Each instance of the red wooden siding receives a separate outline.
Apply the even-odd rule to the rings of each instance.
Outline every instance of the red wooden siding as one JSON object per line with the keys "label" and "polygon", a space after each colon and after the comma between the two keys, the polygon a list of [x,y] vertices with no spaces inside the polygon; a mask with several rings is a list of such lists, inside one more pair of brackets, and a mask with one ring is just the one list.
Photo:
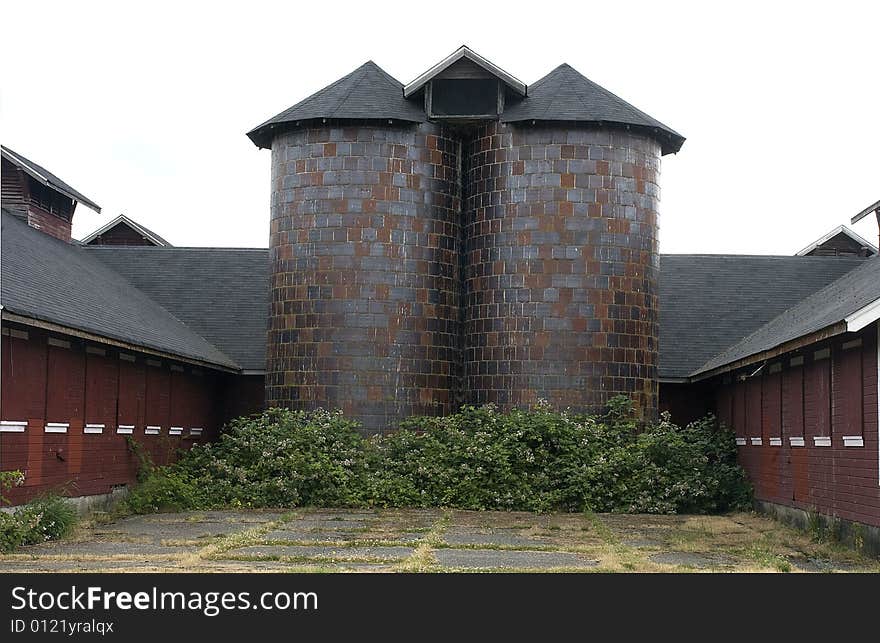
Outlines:
{"label": "red wooden siding", "polygon": [[[134,357],[134,362],[119,358],[119,351],[111,347],[92,345],[71,337],[51,336],[70,344],[69,348],[50,344],[46,331],[4,323],[2,342],[2,391],[0,395],[0,420],[28,422],[25,432],[0,432],[0,470],[20,469],[26,474],[25,485],[6,494],[16,504],[49,490],[73,496],[107,493],[116,486],[131,484],[135,479],[138,463],[126,444],[126,436],[116,433],[119,423],[136,426],[131,437],[138,441],[157,463],[167,463],[179,449],[215,435],[221,416],[215,403],[230,377],[200,369],[197,375],[188,364],[173,364],[179,371],[171,371],[171,362],[128,351],[122,351]],[[46,432],[46,422],[69,423],[66,433]],[[181,436],[168,436],[176,406],[176,425],[185,428]],[[146,424],[162,427],[160,435],[145,435]],[[204,428],[203,436],[195,439],[188,437],[190,427]],[[85,433],[85,424],[104,425],[103,432]],[[9,330],[27,334],[27,339],[8,335]]]}
{"label": "red wooden siding", "polygon": [[808,439],[817,436],[831,436],[831,358],[815,358],[815,350],[806,368],[805,377],[805,417],[806,435]]}
{"label": "red wooden siding", "polygon": [[105,424],[105,430],[110,430],[114,427],[117,415],[118,369],[117,359],[113,358],[108,358],[106,354],[86,353],[85,424]]}
{"label": "red wooden siding", "polygon": [[[849,334],[812,346],[798,356],[788,355],[782,360],[782,373],[771,372],[769,365],[750,378],[754,368],[718,383],[716,398],[720,416],[725,413],[722,409],[733,400],[732,421],[738,437],[762,437],[762,443],[754,446],[750,440],[739,448],[740,460],[753,482],[758,499],[815,511],[880,527],[880,453],[878,449],[878,374],[877,353],[878,328],[876,323],[856,334]],[[782,437],[781,444],[771,446],[769,437]],[[849,442],[855,446],[845,445],[844,436],[863,439]],[[757,418],[755,408],[760,395],[761,412]],[[827,440],[814,441],[815,437],[830,439],[831,446],[822,446]],[[798,438],[803,438],[803,446],[799,446]]]}

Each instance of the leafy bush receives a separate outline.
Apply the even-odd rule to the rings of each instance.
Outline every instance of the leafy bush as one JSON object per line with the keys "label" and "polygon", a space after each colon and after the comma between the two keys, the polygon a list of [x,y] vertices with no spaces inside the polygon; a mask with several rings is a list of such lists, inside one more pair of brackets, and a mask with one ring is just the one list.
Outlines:
{"label": "leafy bush", "polygon": [[391,435],[362,438],[355,423],[334,412],[272,409],[256,417],[233,420],[217,443],[192,448],[177,464],[153,471],[129,497],[129,507],[136,512],[226,506],[445,506],[469,509],[548,510],[669,513],[723,511],[748,504],[751,492],[742,469],[737,464],[734,438],[710,417],[681,428],[665,417],[648,427],[637,427],[627,398],[614,398],[605,417],[592,417],[554,411],[544,404],[529,411],[498,412],[493,406],[466,407],[451,416],[410,418]]}
{"label": "leafy bush", "polygon": [[12,513],[0,512],[0,551],[9,552],[22,545],[35,544],[64,537],[71,531],[77,520],[76,510],[60,496],[48,495],[34,500],[18,508]]}

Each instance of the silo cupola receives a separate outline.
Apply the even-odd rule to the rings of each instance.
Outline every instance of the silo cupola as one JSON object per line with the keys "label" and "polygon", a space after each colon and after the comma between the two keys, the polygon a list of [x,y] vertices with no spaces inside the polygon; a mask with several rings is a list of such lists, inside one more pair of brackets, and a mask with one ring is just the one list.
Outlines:
{"label": "silo cupola", "polygon": [[404,87],[404,97],[410,100],[423,100],[425,113],[430,120],[445,121],[466,121],[495,120],[503,113],[505,104],[526,97],[526,84],[465,46],[462,46]]}

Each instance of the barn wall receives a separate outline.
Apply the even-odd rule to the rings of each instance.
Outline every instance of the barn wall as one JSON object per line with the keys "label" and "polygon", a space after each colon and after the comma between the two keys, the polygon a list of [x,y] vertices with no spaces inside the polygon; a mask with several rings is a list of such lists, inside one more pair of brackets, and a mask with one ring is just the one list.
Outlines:
{"label": "barn wall", "polygon": [[[5,494],[16,505],[48,490],[71,496],[104,494],[135,481],[138,463],[119,427],[132,426],[131,435],[159,465],[172,461],[177,449],[213,439],[224,416],[223,404],[215,404],[222,392],[226,377],[198,368],[132,352],[101,346],[35,329],[4,323],[0,351],[2,366],[0,402],[0,470],[22,470],[26,476],[24,485]],[[180,435],[169,435],[172,426],[181,428]],[[192,428],[203,429],[200,435],[192,435]]]}
{"label": "barn wall", "polygon": [[770,362],[754,377],[740,379],[746,372],[726,377],[717,388],[715,398],[719,420],[734,429],[738,440],[739,458],[754,484],[756,499],[833,516],[874,526],[880,526],[880,457],[878,451],[878,329],[877,323],[856,334],[849,333]]}

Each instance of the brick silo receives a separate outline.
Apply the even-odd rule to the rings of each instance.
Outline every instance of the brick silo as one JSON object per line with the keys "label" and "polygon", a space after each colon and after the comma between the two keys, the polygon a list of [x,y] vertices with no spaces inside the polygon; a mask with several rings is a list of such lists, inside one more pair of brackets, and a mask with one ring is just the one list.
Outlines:
{"label": "brick silo", "polygon": [[657,413],[657,242],[658,176],[661,155],[679,150],[683,137],[564,65],[529,87],[464,46],[404,87],[371,62],[248,133],[257,146],[272,149],[271,288],[265,396],[269,405],[341,408],[372,432],[388,429],[408,415],[446,413],[461,403],[496,403],[504,407],[525,406],[543,398],[557,406],[600,412],[613,394],[631,395],[644,418]]}
{"label": "brick silo", "polygon": [[475,403],[495,402],[503,406],[527,406],[542,398],[557,406],[600,413],[609,398],[621,393],[631,397],[643,418],[657,415],[658,320],[657,316],[659,171],[661,154],[678,149],[684,139],[564,65],[528,88],[528,97],[510,106],[498,120],[480,126],[464,148],[465,342],[465,387]]}
{"label": "brick silo", "polygon": [[441,125],[425,122],[424,115],[403,98],[401,85],[370,62],[343,79],[252,132],[255,142],[272,148],[272,187],[270,252],[271,294],[267,355],[266,400],[269,406],[341,408],[371,433],[393,428],[400,419],[412,415],[450,412],[452,381],[458,374],[460,281],[458,259],[459,215],[458,144]]}

